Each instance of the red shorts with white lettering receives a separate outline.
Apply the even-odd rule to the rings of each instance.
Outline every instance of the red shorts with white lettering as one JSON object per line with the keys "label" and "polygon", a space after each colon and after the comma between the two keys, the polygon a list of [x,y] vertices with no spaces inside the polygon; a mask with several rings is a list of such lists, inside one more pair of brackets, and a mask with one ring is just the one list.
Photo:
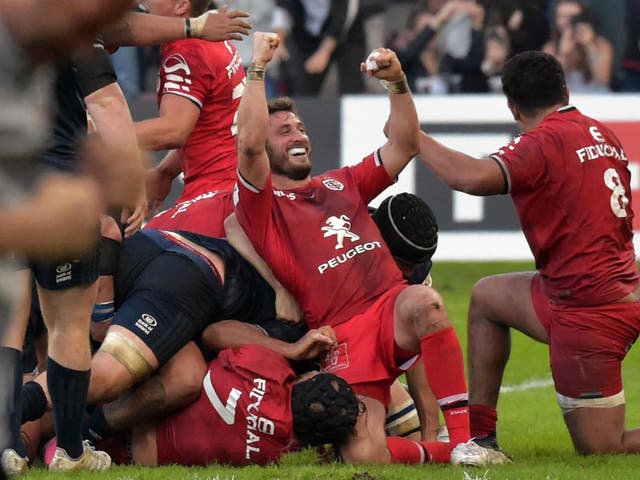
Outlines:
{"label": "red shorts with white lettering", "polygon": [[621,370],[621,363],[627,352],[636,340],[640,331],[640,302],[616,303],[597,306],[573,306],[559,305],[552,303],[542,290],[541,276],[537,275],[532,280],[531,293],[534,308],[541,322],[549,334],[551,367],[556,390],[559,394],[576,399],[583,399],[607,397],[620,393],[623,389]]}
{"label": "red shorts with white lettering", "polygon": [[418,354],[404,351],[395,344],[394,335],[394,307],[397,297],[409,285],[399,285],[384,294],[362,314],[357,315],[334,328],[338,343],[325,356],[322,363],[322,370],[338,375],[348,381],[356,393],[373,398],[388,406],[390,401],[390,387],[394,380],[405,371],[398,367]]}

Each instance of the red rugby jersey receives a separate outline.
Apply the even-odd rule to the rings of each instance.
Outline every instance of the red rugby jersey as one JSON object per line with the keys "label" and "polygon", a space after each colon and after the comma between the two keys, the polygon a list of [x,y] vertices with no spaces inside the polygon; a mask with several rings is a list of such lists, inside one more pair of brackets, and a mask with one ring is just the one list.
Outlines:
{"label": "red rugby jersey", "polygon": [[206,465],[215,462],[234,465],[263,464],[278,460],[283,454],[297,447],[294,439],[291,403],[291,389],[296,376],[284,357],[262,346],[248,345],[235,349],[227,349],[211,362],[203,383],[203,390],[197,401],[161,422],[156,428],[158,464]]}
{"label": "red rugby jersey", "polygon": [[337,325],[364,311],[383,293],[395,286],[405,282],[378,229],[368,213],[367,204],[393,182],[377,157],[377,153],[370,155],[357,165],[334,170],[314,177],[305,187],[282,191],[273,188],[269,178],[262,192],[241,179],[238,183],[239,201],[236,207],[237,217],[256,250],[271,268],[277,278],[292,294],[301,305],[309,328],[316,328],[321,325]]}
{"label": "red rugby jersey", "polygon": [[519,216],[521,225],[542,276],[545,293],[557,303],[573,305],[592,305],[606,303],[620,298],[632,290],[639,280],[633,244],[633,218],[628,160],[618,139],[605,125],[582,114],[575,107],[566,107],[549,115],[533,130],[515,138],[511,143],[491,155],[505,166],[511,195]]}
{"label": "red rugby jersey", "polygon": [[187,98],[197,105],[201,110],[199,118],[185,145],[181,148],[182,169],[184,176],[185,189],[180,200],[189,199],[215,189],[232,189],[236,181],[237,154],[235,137],[237,133],[237,112],[240,100],[245,84],[245,74],[239,54],[230,42],[212,42],[196,39],[185,39],[162,44],[162,60],[159,72],[158,97],[158,106],[165,94],[179,95]]}

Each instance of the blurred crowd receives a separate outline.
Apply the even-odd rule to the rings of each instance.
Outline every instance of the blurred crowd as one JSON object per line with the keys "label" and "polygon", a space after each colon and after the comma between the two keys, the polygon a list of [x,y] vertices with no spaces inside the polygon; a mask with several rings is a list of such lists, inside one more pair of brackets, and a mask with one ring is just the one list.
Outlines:
{"label": "blurred crowd", "polygon": [[[640,0],[411,0],[228,0],[223,4],[250,12],[253,31],[276,31],[284,40],[278,50],[276,60],[268,72],[267,91],[270,97],[281,95],[303,96],[378,93],[376,86],[365,85],[357,63],[372,49],[383,45],[396,51],[407,72],[411,88],[415,93],[436,94],[501,92],[500,76],[505,60],[524,50],[543,50],[557,57],[565,69],[570,90],[574,93],[619,91],[628,92],[640,91]],[[120,83],[128,99],[132,100],[145,93],[154,94],[159,56],[158,47],[128,47],[117,52],[114,59]],[[246,65],[251,61],[251,38],[235,42]]]}

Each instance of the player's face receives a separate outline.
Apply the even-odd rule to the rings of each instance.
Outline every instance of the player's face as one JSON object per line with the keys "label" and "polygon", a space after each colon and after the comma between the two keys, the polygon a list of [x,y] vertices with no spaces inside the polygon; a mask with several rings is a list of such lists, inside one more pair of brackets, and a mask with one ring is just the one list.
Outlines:
{"label": "player's face", "polygon": [[294,113],[282,111],[270,114],[267,135],[266,149],[269,159],[272,172],[296,180],[302,180],[308,177],[311,169],[311,149],[309,137],[307,136],[304,124]]}

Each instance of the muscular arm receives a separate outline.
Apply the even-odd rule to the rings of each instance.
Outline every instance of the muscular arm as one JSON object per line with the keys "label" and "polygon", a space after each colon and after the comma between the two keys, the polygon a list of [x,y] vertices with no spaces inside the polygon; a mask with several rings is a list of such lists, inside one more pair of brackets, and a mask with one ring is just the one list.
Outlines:
{"label": "muscular arm", "polygon": [[444,183],[453,189],[475,195],[489,195],[505,193],[505,179],[504,174],[497,162],[489,158],[478,159],[447,147],[438,142],[424,132],[420,132],[420,158]]}
{"label": "muscular arm", "polygon": [[296,322],[302,321],[303,317],[302,312],[299,305],[291,295],[277,279],[270,268],[262,258],[258,255],[246,234],[238,222],[235,214],[231,214],[224,222],[225,230],[229,243],[250,263],[273,289],[276,294],[276,312],[278,319]]}
{"label": "muscular arm", "polygon": [[[250,79],[248,75],[245,89],[241,99],[238,111],[238,169],[243,178],[257,188],[262,189],[268,177],[270,168],[266,150],[266,133],[269,123],[269,119],[264,80]],[[267,41],[263,34],[255,33],[254,38],[254,49],[253,62],[266,66],[272,57],[273,51],[265,53]],[[276,41],[273,50],[278,47]]]}
{"label": "muscular arm", "polygon": [[80,0],[67,0],[62,7],[59,0],[0,0],[0,16],[16,41],[38,60],[49,60],[53,57],[67,54],[82,45],[89,42],[99,28],[117,20],[132,4],[132,0],[98,0],[94,1]]}
{"label": "muscular arm", "polygon": [[294,343],[290,343],[268,336],[257,326],[234,320],[223,320],[210,325],[205,329],[201,337],[206,347],[217,351],[227,348],[232,348],[250,344],[261,345],[274,351],[291,360],[308,360],[315,357],[332,346],[335,342],[335,334],[330,326],[308,331],[301,339]]}
{"label": "muscular arm", "polygon": [[[382,147],[380,154],[385,168],[391,178],[395,178],[418,152],[419,142],[418,144],[419,122],[411,93],[407,88],[407,93],[395,93],[389,92],[390,108],[390,114],[386,125],[387,141]],[[400,62],[393,51],[386,49],[376,49],[381,52],[376,61],[381,65],[386,65],[372,75],[377,78],[391,82],[395,82],[403,78]]]}
{"label": "muscular arm", "polygon": [[104,190],[109,203],[113,205],[126,206],[135,205],[140,199],[140,193],[144,186],[144,172],[141,157],[133,127],[132,119],[125,99],[120,88],[117,83],[112,83],[99,89],[85,97],[87,111],[93,120],[101,143],[109,150],[109,158],[104,158],[99,167]]}
{"label": "muscular arm", "polygon": [[[118,46],[130,45],[143,46],[157,45],[166,42],[185,38],[185,18],[169,17],[134,12],[130,12],[119,21],[110,26],[103,31],[103,37],[106,44]],[[199,37],[209,41],[242,40],[244,35],[248,35],[251,25],[242,19],[250,14],[239,10],[229,11],[222,9],[217,13],[209,12],[197,18],[205,22]]]}
{"label": "muscular arm", "polygon": [[162,96],[158,117],[134,123],[135,131],[139,147],[144,150],[166,150],[183,147],[197,122],[200,114],[200,108],[187,98],[172,94],[166,94]]}

